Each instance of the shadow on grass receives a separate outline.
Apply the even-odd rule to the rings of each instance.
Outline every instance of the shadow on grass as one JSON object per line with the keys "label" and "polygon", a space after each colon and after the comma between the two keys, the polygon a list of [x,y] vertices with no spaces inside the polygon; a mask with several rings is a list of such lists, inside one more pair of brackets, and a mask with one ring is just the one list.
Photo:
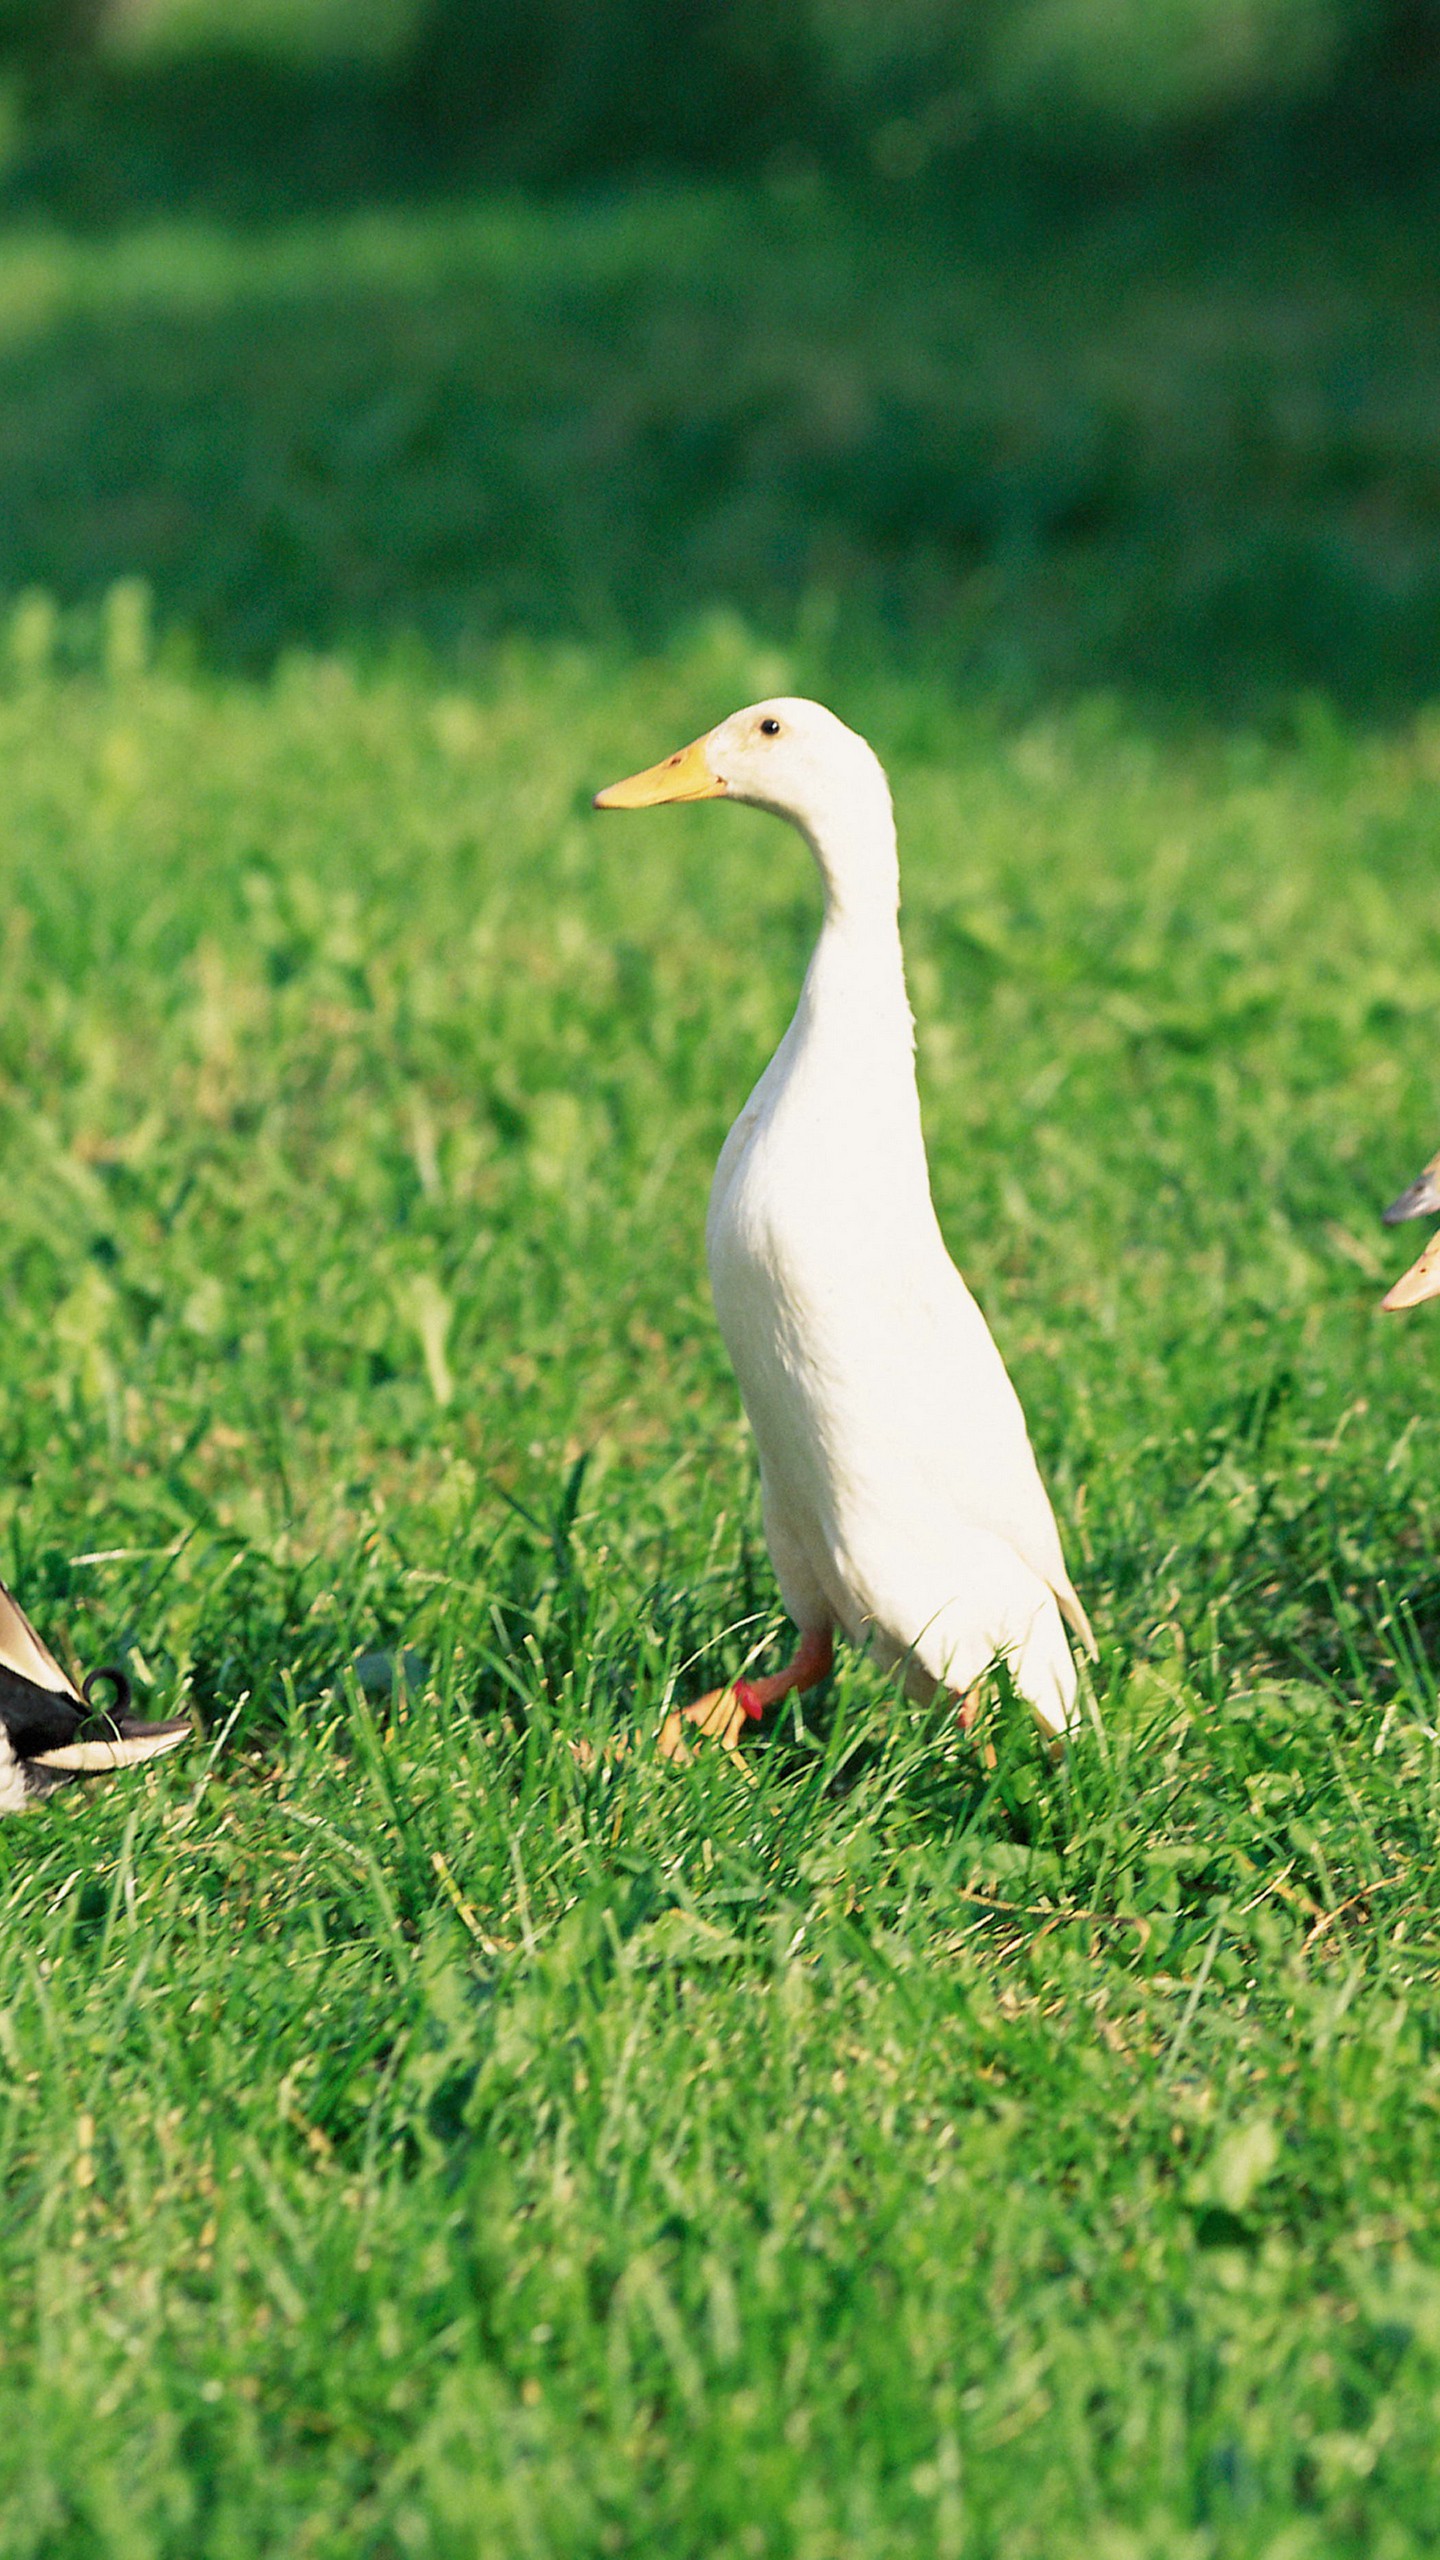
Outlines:
{"label": "shadow on grass", "polygon": [[1022,696],[1102,683],[1208,715],[1311,686],[1360,711],[1401,710],[1434,686],[1440,361],[1427,303],[1435,185],[1422,169],[1383,198],[1355,171],[1335,193],[1154,176],[1122,199],[990,187],[936,210],[848,206],[811,179],[719,189],[684,183],[539,201],[446,194],[443,166],[403,141],[364,86],[301,83],[258,103],[192,77],[137,90],[69,133],[61,117],[12,171],[0,270],[0,593],[39,584],[82,614],[116,577],[147,579],[161,620],[215,662],[261,667],[288,645],[482,647],[506,632],[652,649],[706,607],[733,608],[822,663],[832,654],[928,655],[956,677]]}
{"label": "shadow on grass", "polygon": [[0,215],[100,237],[139,222],[179,217],[260,226],[301,215],[430,198],[453,186],[454,170],[396,111],[390,85],[365,64],[306,63],[237,52],[218,58],[200,52],[139,63],[92,62],[37,92],[9,137],[0,178]]}

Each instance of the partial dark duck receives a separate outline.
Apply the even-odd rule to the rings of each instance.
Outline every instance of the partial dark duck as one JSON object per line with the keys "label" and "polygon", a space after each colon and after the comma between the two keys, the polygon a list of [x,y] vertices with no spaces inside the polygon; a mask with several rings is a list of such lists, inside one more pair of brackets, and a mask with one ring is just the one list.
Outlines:
{"label": "partial dark duck", "polygon": [[[1436,1232],[1416,1262],[1397,1280],[1381,1302],[1385,1311],[1404,1311],[1440,1293],[1440,1231]],[[1382,1213],[1384,1223],[1391,1226],[1416,1217],[1440,1213],[1440,1152],[1426,1164],[1419,1176]]]}
{"label": "partial dark duck", "polygon": [[[11,1592],[0,1582],[0,1815],[18,1812],[68,1780],[133,1767],[174,1749],[191,1736],[188,1720],[150,1721],[129,1715],[129,1685],[123,1673],[112,1667],[94,1671],[77,1691],[36,1632]],[[92,1695],[103,1683],[109,1689],[108,1705]]]}

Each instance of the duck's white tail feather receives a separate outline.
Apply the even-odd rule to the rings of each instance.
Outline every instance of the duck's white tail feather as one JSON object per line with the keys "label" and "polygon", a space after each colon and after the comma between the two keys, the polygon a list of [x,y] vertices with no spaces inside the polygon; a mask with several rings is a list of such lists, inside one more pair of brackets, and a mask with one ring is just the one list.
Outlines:
{"label": "duck's white tail feather", "polygon": [[[1006,1540],[987,1531],[967,1528],[927,1551],[922,1539],[892,1542],[884,1581],[869,1584],[865,1624],[847,1631],[861,1635],[881,1661],[908,1663],[907,1684],[918,1697],[942,1685],[961,1697],[999,1660],[1005,1661],[1017,1692],[1029,1703],[1048,1735],[1065,1734],[1077,1721],[1078,1674],[1056,1594]],[[904,1627],[912,1632],[903,1649],[890,1636]]]}
{"label": "duck's white tail feather", "polygon": [[34,1628],[15,1597],[4,1584],[0,1582],[0,1664],[39,1687],[78,1700],[78,1693]]}

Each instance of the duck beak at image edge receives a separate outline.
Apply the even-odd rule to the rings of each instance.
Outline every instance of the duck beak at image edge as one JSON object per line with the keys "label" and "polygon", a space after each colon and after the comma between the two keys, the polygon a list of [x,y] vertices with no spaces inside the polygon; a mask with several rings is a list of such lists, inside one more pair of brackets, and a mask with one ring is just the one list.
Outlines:
{"label": "duck beak at image edge", "polygon": [[593,805],[601,809],[633,809],[726,796],[728,785],[713,772],[706,754],[706,739],[700,738],[656,765],[596,793]]}
{"label": "duck beak at image edge", "polygon": [[1440,1294],[1440,1232],[1436,1232],[1419,1258],[1396,1282],[1381,1301],[1383,1311],[1398,1312],[1406,1310]]}

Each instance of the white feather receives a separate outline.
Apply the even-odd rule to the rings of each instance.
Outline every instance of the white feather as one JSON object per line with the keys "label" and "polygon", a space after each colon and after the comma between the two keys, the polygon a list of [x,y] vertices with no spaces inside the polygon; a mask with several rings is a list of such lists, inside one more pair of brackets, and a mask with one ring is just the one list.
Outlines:
{"label": "white feather", "polygon": [[154,1730],[111,1739],[91,1738],[32,1754],[32,1765],[52,1770],[81,1774],[99,1774],[141,1764],[172,1750],[190,1738],[188,1725],[175,1727],[157,1726]]}
{"label": "white feather", "polygon": [[4,1584],[0,1582],[0,1662],[33,1684],[79,1703],[78,1693],[37,1633],[13,1595]]}
{"label": "white feather", "polygon": [[16,1756],[4,1728],[0,1725],[0,1817],[26,1810],[28,1793],[23,1766]]}

